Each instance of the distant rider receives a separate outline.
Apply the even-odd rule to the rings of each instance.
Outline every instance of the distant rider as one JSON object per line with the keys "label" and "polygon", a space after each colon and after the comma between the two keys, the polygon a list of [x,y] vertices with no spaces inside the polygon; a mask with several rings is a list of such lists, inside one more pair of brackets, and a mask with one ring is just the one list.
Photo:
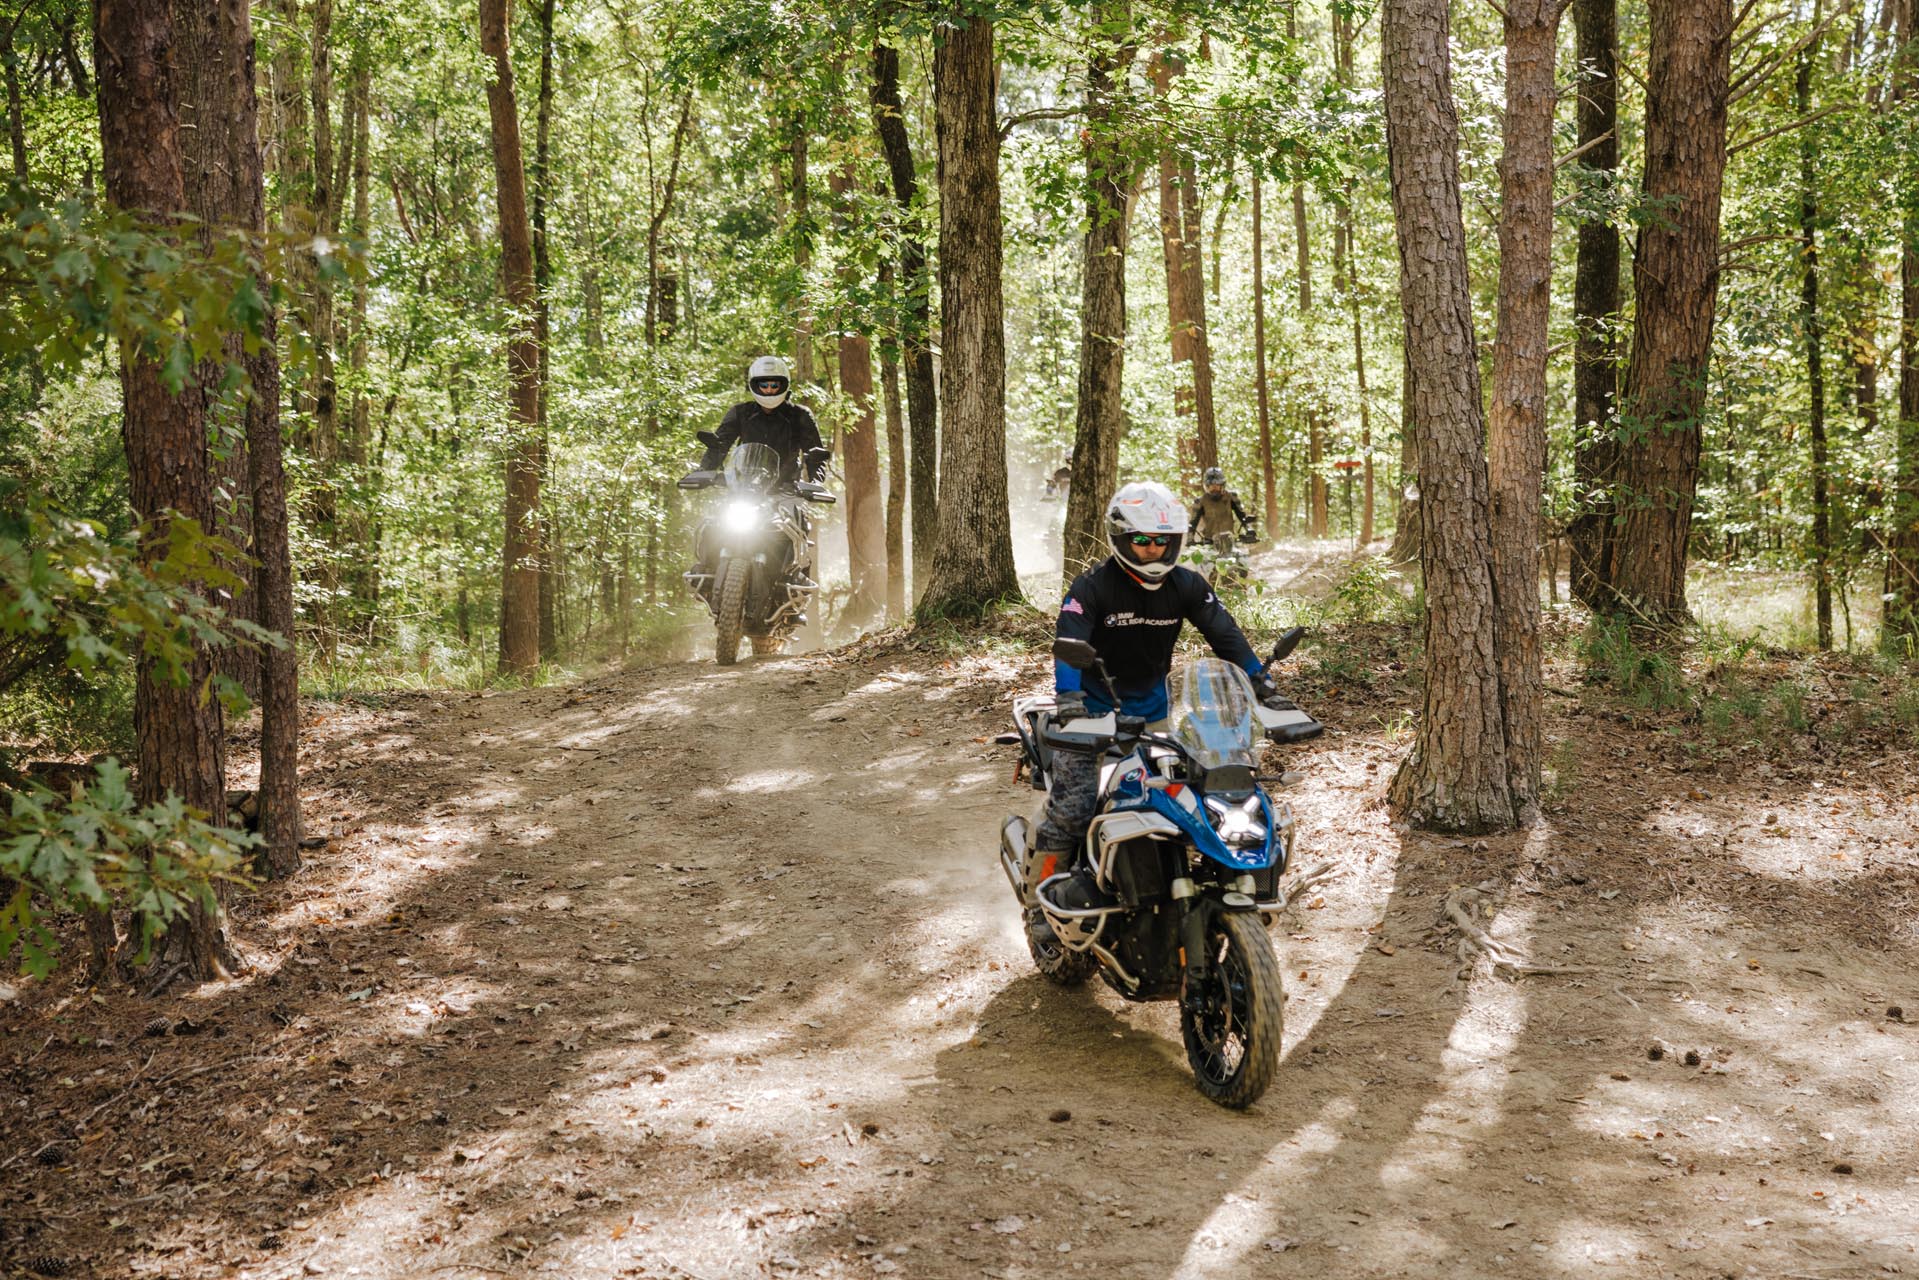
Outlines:
{"label": "distant rider", "polygon": [[[1167,682],[1182,622],[1193,623],[1217,655],[1247,671],[1261,703],[1290,709],[1230,613],[1199,574],[1177,564],[1189,529],[1187,515],[1168,488],[1151,482],[1124,485],[1108,504],[1105,519],[1111,555],[1076,578],[1063,599],[1057,622],[1057,636],[1088,641],[1095,647],[1114,683],[1120,713],[1159,723],[1169,714]],[[1080,910],[1103,900],[1089,868],[1073,866],[1098,802],[1099,758],[1094,754],[1055,749],[1045,813],[1032,839],[1043,866],[1052,853],[1058,870],[1076,870],[1076,883],[1053,896],[1063,905]],[[1056,663],[1056,725],[1116,709],[1096,673]],[[1046,927],[1035,911],[1028,927]]]}
{"label": "distant rider", "polygon": [[1233,533],[1235,517],[1240,532],[1251,535],[1253,522],[1244,510],[1236,493],[1228,489],[1224,470],[1216,466],[1204,471],[1202,495],[1188,513],[1199,542],[1209,543],[1220,533]]}
{"label": "distant rider", "polygon": [[804,466],[806,479],[818,483],[824,479],[827,458],[817,423],[810,411],[790,401],[790,372],[784,359],[771,355],[758,357],[750,365],[746,381],[752,400],[735,404],[723,418],[717,431],[717,443],[708,447],[700,469],[718,470],[734,443],[762,443],[779,452],[784,465],[783,478],[788,484],[799,478]]}

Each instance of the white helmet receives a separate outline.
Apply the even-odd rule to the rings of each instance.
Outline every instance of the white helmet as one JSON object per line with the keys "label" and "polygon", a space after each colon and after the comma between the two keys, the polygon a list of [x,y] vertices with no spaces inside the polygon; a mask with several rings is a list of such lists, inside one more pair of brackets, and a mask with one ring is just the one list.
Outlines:
{"label": "white helmet", "polygon": [[789,397],[790,375],[787,363],[781,357],[768,355],[757,358],[750,365],[747,376],[747,387],[754,400],[767,410],[775,409]]}
{"label": "white helmet", "polygon": [[[1119,489],[1108,504],[1106,518],[1109,543],[1122,568],[1148,589],[1156,589],[1177,564],[1188,528],[1187,512],[1166,487],[1156,482],[1129,483]],[[1158,560],[1141,561],[1134,545],[1135,536],[1143,538],[1164,538],[1167,549]]]}

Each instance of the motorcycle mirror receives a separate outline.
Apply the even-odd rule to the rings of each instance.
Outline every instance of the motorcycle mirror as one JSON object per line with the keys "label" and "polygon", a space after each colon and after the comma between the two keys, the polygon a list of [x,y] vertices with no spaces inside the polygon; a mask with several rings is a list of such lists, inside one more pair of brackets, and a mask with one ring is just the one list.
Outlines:
{"label": "motorcycle mirror", "polygon": [[1281,634],[1276,643],[1269,662],[1276,663],[1281,661],[1292,653],[1305,636],[1306,630],[1302,627],[1294,627]]}
{"label": "motorcycle mirror", "polygon": [[1058,660],[1075,669],[1084,670],[1092,667],[1098,659],[1098,653],[1094,646],[1084,640],[1067,637],[1057,638],[1052,647],[1052,654]]}
{"label": "motorcycle mirror", "polygon": [[695,437],[698,442],[709,447],[717,447],[721,443],[717,434],[709,430],[698,430]]}

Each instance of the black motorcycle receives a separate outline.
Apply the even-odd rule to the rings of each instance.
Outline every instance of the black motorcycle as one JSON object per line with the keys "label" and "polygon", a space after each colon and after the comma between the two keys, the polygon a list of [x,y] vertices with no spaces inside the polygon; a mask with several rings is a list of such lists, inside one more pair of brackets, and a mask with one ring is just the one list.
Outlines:
{"label": "black motorcycle", "polygon": [[[757,656],[777,654],[794,631],[806,621],[806,607],[819,588],[810,575],[814,543],[804,503],[832,504],[838,500],[824,486],[804,480],[785,481],[781,455],[768,445],[747,442],[734,448],[722,471],[694,470],[677,482],[682,490],[725,489],[725,498],[703,519],[695,534],[695,565],[682,578],[708,607],[716,624],[716,660],[722,666],[735,664],[743,636]],[[710,448],[720,444],[714,433],[702,431],[696,437]]]}

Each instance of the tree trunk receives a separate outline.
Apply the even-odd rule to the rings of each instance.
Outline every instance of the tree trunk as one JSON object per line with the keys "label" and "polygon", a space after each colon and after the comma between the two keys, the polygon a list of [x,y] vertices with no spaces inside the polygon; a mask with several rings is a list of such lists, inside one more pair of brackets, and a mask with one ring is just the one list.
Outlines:
{"label": "tree trunk", "polygon": [[[841,616],[849,625],[863,628],[883,616],[885,601],[885,503],[880,472],[870,338],[842,324],[838,344],[838,379],[840,392],[852,414],[841,430],[840,451],[845,492],[845,518],[851,593]],[[853,167],[849,163],[831,173],[828,183],[837,204],[844,210],[855,188]],[[850,289],[858,286],[856,260],[848,258],[841,283]]]}
{"label": "tree trunk", "polygon": [[899,323],[905,378],[906,407],[910,428],[912,591],[916,598],[931,579],[931,564],[939,527],[937,500],[938,405],[930,322],[931,280],[927,269],[925,212],[918,193],[915,163],[906,129],[899,92],[898,50],[883,44],[874,45],[869,99],[902,219],[899,240],[900,283],[906,296]]}
{"label": "tree trunk", "polygon": [[1506,91],[1500,176],[1498,315],[1494,354],[1489,463],[1492,504],[1493,579],[1509,793],[1522,822],[1536,817],[1542,762],[1543,683],[1539,607],[1541,490],[1546,458],[1545,410],[1550,314],[1554,161],[1552,144],[1557,33],[1562,0],[1513,0],[1504,17]]}
{"label": "tree trunk", "polygon": [[539,662],[538,607],[538,532],[540,489],[539,452],[539,345],[532,325],[536,299],[519,126],[508,43],[507,0],[480,0],[481,52],[493,61],[493,76],[487,87],[498,201],[504,291],[512,328],[508,351],[510,413],[507,450],[499,669],[506,674],[529,674]]}
{"label": "tree trunk", "polygon": [[1622,506],[1612,596],[1641,619],[1662,625],[1687,618],[1684,581],[1701,446],[1700,418],[1703,412],[1718,280],[1720,208],[1725,161],[1732,6],[1730,0],[1653,0],[1650,9],[1650,66],[1646,116],[1646,199],[1662,215],[1641,225],[1634,257],[1635,321],[1620,414],[1630,439],[1620,463]]}
{"label": "tree trunk", "polygon": [[[1335,285],[1344,295],[1350,320],[1357,399],[1361,428],[1360,438],[1363,486],[1358,544],[1368,546],[1375,537],[1375,476],[1359,282],[1358,234],[1353,210],[1357,181],[1349,174],[1343,183],[1337,206],[1339,221],[1335,237]],[[1355,35],[1353,15],[1336,4],[1332,10],[1336,74],[1341,85],[1350,94],[1355,90],[1354,51]]]}
{"label": "tree trunk", "polygon": [[[1823,331],[1819,314],[1819,270],[1817,182],[1814,134],[1803,129],[1800,133],[1800,205],[1802,325],[1806,343],[1812,500],[1811,525],[1817,643],[1822,651],[1832,647],[1832,600],[1829,481],[1823,353]],[[1801,118],[1811,113],[1811,78],[1819,43],[1816,37],[1799,55],[1795,81],[1795,110]],[[1815,2],[1813,16],[1815,30],[1819,22],[1821,5]]]}
{"label": "tree trunk", "polygon": [[[1885,603],[1881,632],[1881,645],[1887,652],[1910,654],[1919,637],[1919,189],[1919,181],[1908,164],[1903,175],[1904,205],[1901,270],[1900,367],[1892,525],[1888,540]],[[1919,97],[1919,47],[1915,47],[1915,9],[1919,9],[1919,0],[1905,0],[1897,5],[1897,47],[1902,50],[1894,76],[1893,99],[1900,110]]]}
{"label": "tree trunk", "polygon": [[954,10],[934,54],[934,70],[940,201],[940,270],[943,348],[947,369],[964,372],[941,381],[942,453],[940,467],[940,525],[931,578],[920,605],[921,616],[979,616],[997,603],[1021,599],[1011,544],[1005,444],[1001,215],[998,124],[995,101],[996,63],[992,22]]}
{"label": "tree trunk", "polygon": [[[1326,417],[1316,402],[1306,407],[1307,436],[1306,531],[1310,537],[1325,537],[1329,528],[1328,487],[1323,472]],[[1309,228],[1304,184],[1296,180],[1291,191],[1295,239],[1299,310],[1302,325],[1310,325],[1313,297]],[[1289,39],[1296,39],[1297,3],[1288,6],[1287,21]],[[1316,391],[1308,387],[1307,395],[1316,395]]]}
{"label": "tree trunk", "polygon": [[1402,344],[1401,447],[1399,491],[1394,539],[1387,553],[1387,560],[1394,564],[1408,564],[1420,559],[1422,546],[1421,529],[1421,505],[1418,487],[1418,449],[1416,425],[1414,378],[1409,344]]}
{"label": "tree trunk", "polygon": [[[540,484],[545,487],[550,466],[549,390],[550,382],[550,310],[548,294],[551,276],[547,218],[551,178],[551,147],[555,0],[540,0],[540,76],[538,86],[531,225],[535,302],[535,335],[538,347],[538,456]],[[560,653],[556,598],[557,554],[551,519],[543,510],[539,528],[538,571],[539,653],[544,661],[557,661]]]}
{"label": "tree trunk", "polygon": [[19,62],[13,39],[19,20],[17,16],[8,23],[4,36],[0,38],[0,63],[4,69],[8,116],[8,130],[13,178],[23,185],[27,182],[29,174],[24,127],[23,96],[19,74]]}
{"label": "tree trunk", "polygon": [[792,362],[792,385],[794,392],[816,381],[813,341],[813,318],[804,295],[805,283],[813,258],[812,234],[808,222],[810,205],[808,175],[809,141],[805,116],[801,114],[796,121],[795,134],[790,145],[790,192],[793,218],[796,231],[793,254],[800,292],[794,301],[794,358]]}
{"label": "tree trunk", "polygon": [[[1211,378],[1210,349],[1205,330],[1201,228],[1196,172],[1192,162],[1167,145],[1158,158],[1159,225],[1167,287],[1169,332],[1175,380],[1174,409],[1182,424],[1178,444],[1183,481],[1196,490],[1201,469],[1216,464],[1217,450]],[[1162,48],[1152,59],[1152,76],[1156,98],[1165,106],[1173,79],[1184,73],[1184,60]]]}
{"label": "tree trunk", "polygon": [[[348,354],[353,387],[342,451],[345,467],[354,484],[354,498],[343,519],[343,543],[349,550],[346,579],[351,620],[362,643],[370,644],[379,618],[379,548],[372,534],[371,501],[377,485],[369,469],[372,451],[371,399],[365,388],[369,355],[368,329],[369,275],[363,272],[353,282]],[[351,235],[365,244],[370,238],[370,107],[371,57],[362,50],[353,59],[348,95],[353,137]]]}
{"label": "tree trunk", "polygon": [[[1116,486],[1119,446],[1126,425],[1122,393],[1127,322],[1125,280],[1129,196],[1134,182],[1134,162],[1126,153],[1120,124],[1127,78],[1138,51],[1130,43],[1115,47],[1104,35],[1096,37],[1088,64],[1085,131],[1082,144],[1085,167],[1086,227],[1083,252],[1080,356],[1073,451],[1062,542],[1062,567],[1065,584],[1108,553],[1101,515]],[[1130,27],[1130,0],[1109,0],[1096,11],[1092,26],[1101,31],[1127,32]]]}
{"label": "tree trunk", "polygon": [[[252,202],[237,155],[241,140],[234,133],[241,113],[240,94],[251,92],[250,48],[236,41],[230,26],[237,20],[245,31],[248,17],[233,6],[179,5],[175,15],[176,67],[184,188],[190,211],[201,225],[204,244],[222,229],[251,229],[247,214]],[[227,366],[244,366],[244,335],[236,331],[225,336],[223,360],[202,362],[196,372],[213,458],[214,531],[239,552],[222,566],[245,584],[231,592],[216,592],[216,599],[235,619],[258,621],[252,569],[252,512],[245,431],[246,406],[220,394]],[[212,655],[216,671],[240,685],[252,701],[261,695],[261,666],[258,652],[232,645]]]}
{"label": "tree trunk", "polygon": [[[248,694],[261,705],[262,731],[259,797],[260,869],[270,879],[288,878],[299,869],[298,726],[297,677],[285,489],[279,416],[280,382],[275,314],[266,315],[255,351],[248,355],[237,333],[227,343],[228,359],[245,369],[248,387],[233,453],[238,470],[222,470],[215,483],[230,486],[232,511],[245,511],[244,538],[235,543],[252,558],[251,589],[238,612],[285,639],[284,646],[238,652]],[[181,118],[186,170],[194,179],[186,185],[195,215],[208,225],[259,234],[265,230],[263,161],[258,130],[259,107],[250,6],[246,0],[219,0],[212,4],[177,7]],[[261,296],[271,294],[262,280]]]}
{"label": "tree trunk", "polygon": [[[167,0],[98,0],[93,11],[105,195],[119,207],[165,222],[186,211],[175,76],[175,35]],[[149,564],[165,554],[171,520],[182,517],[210,530],[215,516],[200,389],[191,385],[170,391],[152,351],[127,343],[119,352],[123,402],[122,432],[129,473],[129,493],[135,517],[148,522],[140,553]],[[134,722],[138,745],[137,796],[145,804],[173,795],[218,822],[225,818],[222,710],[219,699],[201,696],[213,670],[205,649],[195,644],[185,683],[170,683],[145,654],[138,662]],[[223,976],[230,962],[218,909],[195,902],[168,930],[159,964],[163,984],[178,966],[200,981]]]}
{"label": "tree trunk", "polygon": [[[309,278],[308,335],[313,345],[313,389],[310,402],[310,434],[306,442],[317,480],[310,489],[309,516],[321,547],[314,575],[321,588],[314,616],[323,650],[330,656],[336,651],[341,620],[336,609],[344,554],[340,536],[337,482],[340,464],[333,285],[325,272],[316,272]],[[331,241],[337,234],[340,193],[334,174],[335,156],[331,110],[333,87],[331,48],[333,0],[314,0],[309,88],[312,132],[312,212],[316,236]]]}
{"label": "tree trunk", "polygon": [[1262,481],[1264,536],[1271,540],[1279,535],[1279,512],[1270,417],[1270,393],[1268,373],[1265,323],[1263,235],[1263,176],[1255,165],[1252,178],[1252,254],[1256,398]]}
{"label": "tree trunk", "polygon": [[882,345],[882,382],[887,442],[885,532],[886,570],[886,617],[888,622],[896,622],[905,616],[906,606],[905,520],[908,466],[907,461],[898,351],[896,344],[888,342]]}
{"label": "tree trunk", "polygon": [[[1574,492],[1577,513],[1568,529],[1571,589],[1574,597],[1592,609],[1604,606],[1612,582],[1616,535],[1613,493],[1620,453],[1616,435],[1617,345],[1620,299],[1620,235],[1610,216],[1581,222],[1578,229],[1574,293]],[[1572,0],[1577,58],[1587,78],[1580,86],[1576,109],[1577,139],[1583,166],[1613,180],[1619,165],[1616,0]]]}
{"label": "tree trunk", "polygon": [[1423,568],[1427,604],[1425,697],[1414,746],[1391,783],[1391,801],[1399,812],[1420,825],[1459,832],[1503,829],[1515,821],[1502,724],[1484,429],[1458,178],[1458,123],[1450,85],[1447,0],[1387,0],[1382,10],[1383,64],[1392,192],[1399,249],[1401,295],[1414,378],[1420,470]]}

